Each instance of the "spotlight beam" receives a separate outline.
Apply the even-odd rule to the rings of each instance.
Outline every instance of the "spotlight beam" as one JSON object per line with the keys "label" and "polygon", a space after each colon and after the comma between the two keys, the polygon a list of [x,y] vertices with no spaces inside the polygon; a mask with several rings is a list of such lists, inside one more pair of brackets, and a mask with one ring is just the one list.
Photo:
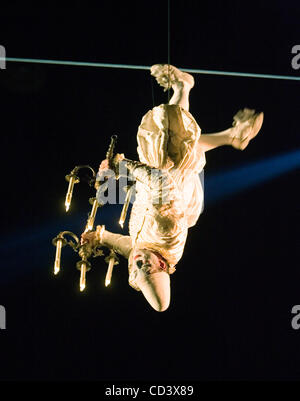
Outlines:
{"label": "spotlight beam", "polygon": [[233,169],[220,173],[210,175],[206,173],[205,180],[205,188],[204,192],[205,196],[205,201],[208,205],[229,197],[235,194],[251,188],[264,182],[274,179],[279,176],[300,167],[300,150],[296,150],[291,152],[248,164],[244,166]]}
{"label": "spotlight beam", "polygon": [[[248,165],[232,169],[225,172],[205,176],[205,203],[209,206],[218,201],[242,191],[247,190],[254,186],[275,178],[278,176],[300,167],[300,149],[291,152],[248,164]],[[49,248],[53,246],[49,242],[49,238],[63,226],[68,222],[69,228],[75,231],[80,230],[84,216],[80,214],[75,214],[71,222],[65,217],[58,221],[45,223],[33,232],[31,228],[26,231],[15,233],[9,238],[7,235],[1,239],[0,249],[2,253],[3,264],[2,279],[1,283],[12,281],[18,275],[27,274],[29,268],[19,262],[21,257],[28,258],[28,250],[30,246],[35,245],[35,256],[31,261],[30,268],[41,268],[41,260],[45,260],[44,264],[47,263]],[[114,206],[101,216],[103,224],[110,228],[111,221],[114,220],[117,222],[120,212],[115,206]],[[118,233],[119,225],[116,223],[112,229]],[[19,252],[14,252],[16,248]]]}

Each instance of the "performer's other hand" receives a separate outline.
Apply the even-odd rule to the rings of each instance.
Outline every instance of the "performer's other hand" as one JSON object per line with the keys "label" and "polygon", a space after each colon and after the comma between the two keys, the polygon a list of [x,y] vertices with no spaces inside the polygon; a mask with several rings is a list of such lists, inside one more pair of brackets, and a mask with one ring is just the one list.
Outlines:
{"label": "performer's other hand", "polygon": [[[99,167],[99,173],[103,173],[102,172],[109,169],[109,163],[108,159],[103,159]],[[117,164],[119,163],[125,158],[124,154],[120,154],[118,153],[114,156],[113,160],[113,164]]]}
{"label": "performer's other hand", "polygon": [[117,164],[121,162],[125,157],[123,153],[121,154],[117,153],[114,157],[113,162],[115,164]]}
{"label": "performer's other hand", "polygon": [[[101,177],[101,179],[104,179],[111,176],[112,175],[108,173],[109,169],[109,163],[108,159],[103,159],[99,167],[98,173],[98,177]],[[113,166],[116,166],[116,171],[113,172],[117,174],[118,167],[117,169],[117,167],[120,162],[125,158],[124,154],[118,154],[118,153],[114,156],[113,161]]]}
{"label": "performer's other hand", "polygon": [[105,179],[110,177],[111,175],[111,173],[109,173],[109,164],[108,159],[104,159],[101,163],[98,170],[97,179],[95,184],[95,188],[98,189],[100,185],[100,181],[105,180]]}
{"label": "performer's other hand", "polygon": [[108,159],[104,159],[104,161],[103,159],[99,167],[99,173],[101,173],[109,168],[109,164]]}
{"label": "performer's other hand", "polygon": [[95,246],[96,244],[97,239],[96,238],[96,232],[94,231],[86,231],[88,232],[83,232],[81,235],[81,242],[80,240],[81,245],[88,243],[92,246]]}

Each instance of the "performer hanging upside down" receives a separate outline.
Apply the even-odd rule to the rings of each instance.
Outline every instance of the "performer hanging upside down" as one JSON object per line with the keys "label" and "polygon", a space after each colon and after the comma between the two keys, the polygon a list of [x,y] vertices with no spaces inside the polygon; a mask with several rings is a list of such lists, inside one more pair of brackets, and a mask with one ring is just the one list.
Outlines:
{"label": "performer hanging upside down", "polygon": [[[224,145],[230,145],[237,149],[243,150],[258,133],[263,123],[263,113],[257,113],[253,110],[245,109],[238,112],[234,117],[233,126],[222,132],[211,134],[203,134],[189,110],[189,94],[194,84],[194,78],[189,74],[181,71],[172,65],[158,64],[151,67],[151,73],[165,90],[172,88],[173,94],[168,104],[163,104],[150,110],[142,119],[137,135],[139,162],[126,162],[126,166],[136,181],[136,198],[132,208],[129,225],[129,236],[114,234],[106,230],[104,226],[97,226],[97,231],[82,233],[82,242],[90,241],[94,244],[99,243],[110,248],[128,259],[129,283],[134,289],[141,291],[152,307],[157,311],[166,311],[170,302],[170,277],[182,256],[189,228],[196,224],[203,207],[203,192],[199,175],[205,164],[205,152]],[[105,175],[109,161],[103,160],[98,171]],[[151,175],[151,169],[159,169],[162,179],[156,179],[157,175]],[[122,156],[118,155],[118,161],[122,160]]]}

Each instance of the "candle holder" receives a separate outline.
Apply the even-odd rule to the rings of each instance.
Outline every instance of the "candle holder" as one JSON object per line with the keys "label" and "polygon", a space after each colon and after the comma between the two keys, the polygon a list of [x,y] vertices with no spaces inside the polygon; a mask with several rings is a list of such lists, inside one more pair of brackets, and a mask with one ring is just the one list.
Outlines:
{"label": "candle holder", "polygon": [[69,173],[71,174],[66,175],[65,178],[69,183],[67,192],[65,200],[65,204],[66,212],[68,212],[69,211],[72,199],[74,187],[74,185],[80,182],[80,178],[78,176],[79,171],[82,169],[90,169],[92,172],[92,178],[88,179],[86,177],[85,181],[91,186],[94,186],[96,181],[96,174],[93,168],[88,165],[79,165],[81,166],[77,166]]}
{"label": "candle holder", "polygon": [[[79,240],[77,236],[73,233],[69,231],[61,231],[54,239],[53,237],[52,244],[57,247],[56,248],[56,254],[54,266],[54,273],[55,275],[59,273],[61,266],[61,250],[63,246],[69,245],[76,252],[79,246]],[[71,240],[68,241],[64,236],[69,235],[73,238],[75,242]]]}
{"label": "candle holder", "polygon": [[[52,240],[52,244],[56,247],[56,252],[54,266],[54,274],[57,275],[61,268],[61,249],[67,245],[71,247],[74,251],[78,253],[81,259],[76,263],[76,267],[80,272],[80,291],[82,292],[86,287],[86,274],[91,268],[91,264],[89,260],[91,257],[95,258],[104,255],[103,247],[100,243],[95,245],[89,242],[81,243],[77,235],[70,231],[62,231]],[[80,182],[78,174],[81,169],[89,169],[92,173],[92,177],[87,179],[88,184],[98,190],[104,191],[107,186],[107,180],[102,184],[96,181],[96,174],[93,168],[88,165],[81,165],[75,167],[65,178],[69,183],[65,201],[66,211],[70,209],[71,202],[73,194],[74,185]],[[94,225],[97,210],[104,205],[99,203],[96,197],[94,197],[89,199],[89,203],[92,205],[92,209],[88,216],[84,232],[93,231]],[[111,248],[109,255],[106,258],[107,263],[109,264],[105,282],[106,286],[110,283],[112,274],[113,268],[119,261],[117,256]],[[111,137],[111,141],[105,158],[108,159],[109,168],[116,169],[113,162],[114,154],[114,149],[117,138],[117,136],[115,135]],[[66,239],[65,236],[69,236],[73,239]]]}
{"label": "candle holder", "polygon": [[[74,251],[78,253],[81,258],[81,260],[77,262],[76,267],[81,272],[80,279],[80,291],[84,290],[86,286],[86,272],[91,269],[91,264],[88,259],[91,257],[96,257],[104,255],[104,253],[99,244],[93,246],[88,243],[81,244],[79,239],[76,234],[69,231],[60,232],[52,241],[52,245],[56,246],[56,254],[54,266],[54,274],[57,275],[61,268],[61,250],[63,246],[69,245]],[[71,236],[75,241],[69,240],[69,241],[65,238],[65,234]]]}
{"label": "candle holder", "polygon": [[105,259],[105,261],[108,265],[108,267],[105,280],[105,285],[106,287],[111,284],[111,279],[114,266],[118,264],[119,264],[119,260],[114,250],[112,249],[111,248],[110,253]]}

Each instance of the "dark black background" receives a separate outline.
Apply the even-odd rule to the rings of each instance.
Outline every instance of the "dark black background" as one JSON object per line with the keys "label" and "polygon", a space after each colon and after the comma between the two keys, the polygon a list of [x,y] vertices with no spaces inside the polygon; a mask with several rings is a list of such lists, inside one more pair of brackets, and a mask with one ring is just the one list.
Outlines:
{"label": "dark black background", "polygon": [[[67,185],[63,177],[76,165],[86,163],[96,168],[104,157],[111,135],[118,134],[117,150],[136,160],[136,131],[142,115],[154,106],[168,100],[147,70],[135,70],[17,63],[7,62],[7,69],[0,71],[1,108],[2,192],[0,304],[7,308],[7,329],[0,332],[2,380],[270,380],[291,380],[300,378],[299,332],[291,328],[291,307],[300,303],[299,280],[299,245],[296,235],[299,213],[299,171],[293,170],[239,194],[206,206],[197,225],[190,230],[184,255],[172,277],[172,300],[169,310],[161,314],[152,310],[143,297],[129,286],[125,259],[115,271],[111,288],[104,288],[105,263],[95,259],[93,270],[87,274],[87,290],[83,294],[78,291],[79,274],[74,267],[78,257],[71,250],[63,249],[63,271],[55,278],[52,272],[55,250],[50,241],[60,230],[69,229],[81,234],[89,210],[88,199],[94,192],[83,184],[76,187],[70,214],[65,215],[63,204]],[[69,7],[60,5],[37,7],[11,2],[1,13],[0,45],[5,46],[7,57],[86,61],[149,66],[168,61],[168,2],[99,2],[97,8],[78,1]],[[234,1],[170,1],[170,59],[172,64],[182,68],[196,68],[300,76],[291,66],[291,48],[300,42],[300,7],[297,1],[248,2]],[[265,120],[261,133],[243,153],[228,147],[207,153],[206,174],[212,173],[299,149],[299,82],[195,74],[196,85],[191,94],[191,111],[204,132],[215,132],[230,126],[234,113],[246,106],[265,111]],[[120,210],[119,206],[107,206],[96,222],[114,231]]]}

